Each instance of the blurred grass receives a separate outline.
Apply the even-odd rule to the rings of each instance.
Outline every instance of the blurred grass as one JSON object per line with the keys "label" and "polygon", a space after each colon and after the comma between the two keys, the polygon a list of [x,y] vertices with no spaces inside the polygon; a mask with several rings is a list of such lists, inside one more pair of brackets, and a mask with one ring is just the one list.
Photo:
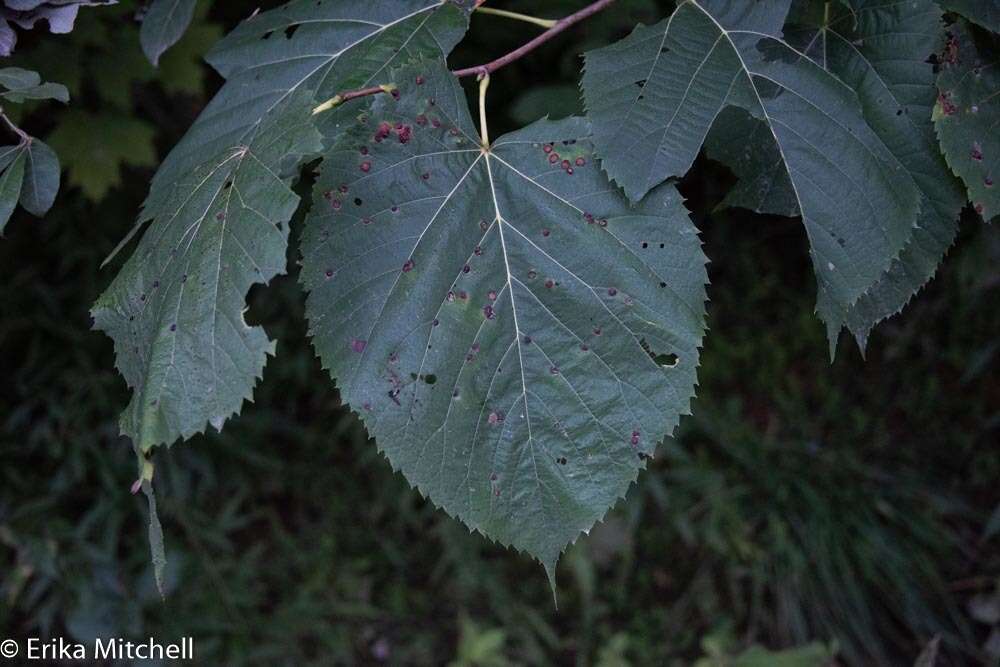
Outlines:
{"label": "blurred grass", "polygon": [[[11,636],[195,637],[199,657],[212,664],[581,664],[735,664],[749,647],[833,646],[843,664],[910,664],[929,639],[943,636],[944,664],[978,664],[991,626],[967,613],[967,602],[1000,590],[999,536],[984,538],[984,524],[1000,502],[1000,344],[1000,231],[973,220],[963,221],[961,238],[932,284],[900,315],[877,329],[864,362],[845,338],[835,364],[829,364],[801,227],[796,221],[731,213],[708,216],[732,176],[701,161],[681,185],[705,238],[712,274],[710,325],[694,414],[661,450],[623,504],[567,553],[560,568],[558,611],[538,565],[488,543],[422,501],[377,453],[308,348],[291,247],[292,274],[252,293],[250,316],[280,342],[254,400],[222,433],[205,435],[157,454],[157,481],[170,561],[166,602],[153,592],[145,532],[145,503],[127,492],[136,470],[130,444],[117,436],[116,416],[128,400],[124,383],[113,369],[112,342],[89,329],[88,308],[113,275],[96,267],[133,221],[151,172],[127,165],[109,196],[95,202],[68,188],[45,221],[17,217],[0,245],[0,635]],[[498,74],[491,89],[498,131],[558,105],[568,109],[580,51],[656,18],[655,3],[634,1]],[[172,146],[202,101],[140,74],[126,84],[134,115],[158,128],[157,146]],[[452,60],[464,65],[501,52],[523,39],[522,31],[476,17],[470,39]],[[217,3],[210,20],[231,25],[251,3]],[[563,87],[560,103],[523,100],[538,85]],[[101,89],[102,68],[85,69],[81,91]],[[41,133],[53,123],[47,107],[26,118]],[[101,94],[83,92],[80,108],[101,105]],[[580,3],[558,0],[550,10],[557,17]],[[127,11],[101,20],[128,21]]]}

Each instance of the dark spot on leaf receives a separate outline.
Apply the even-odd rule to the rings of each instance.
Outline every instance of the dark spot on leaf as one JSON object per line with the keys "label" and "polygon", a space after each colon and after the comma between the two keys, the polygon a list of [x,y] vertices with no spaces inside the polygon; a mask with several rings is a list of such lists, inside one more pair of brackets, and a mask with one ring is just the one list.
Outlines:
{"label": "dark spot on leaf", "polygon": [[365,161],[361,163],[359,167],[361,171],[366,173],[370,171],[371,167],[371,162],[369,161]]}
{"label": "dark spot on leaf", "polygon": [[402,270],[404,272],[409,272],[413,270],[415,263],[412,258],[407,260],[403,263]]}
{"label": "dark spot on leaf", "polygon": [[418,75],[415,80],[416,84],[418,85],[422,85],[425,83],[425,79],[422,75]]}
{"label": "dark spot on leaf", "polygon": [[607,290],[608,295],[613,297],[617,295],[617,289],[613,287],[612,287]]}
{"label": "dark spot on leaf", "polygon": [[350,347],[354,352],[358,353],[362,353],[366,346],[366,341],[364,340],[353,338],[350,343]]}
{"label": "dark spot on leaf", "polygon": [[487,320],[492,320],[495,316],[495,312],[493,306],[487,305],[482,308],[484,316]]}
{"label": "dark spot on leaf", "polygon": [[429,385],[433,385],[437,382],[437,378],[435,374],[426,374],[423,379],[425,383]]}
{"label": "dark spot on leaf", "polygon": [[586,164],[586,160],[582,157],[578,157],[575,161],[575,165],[579,167],[584,165]]}

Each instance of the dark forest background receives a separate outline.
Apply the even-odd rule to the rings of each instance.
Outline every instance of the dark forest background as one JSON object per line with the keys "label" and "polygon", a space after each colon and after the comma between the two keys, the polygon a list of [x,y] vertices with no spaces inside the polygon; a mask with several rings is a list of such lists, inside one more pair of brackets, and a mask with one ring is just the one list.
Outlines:
{"label": "dark forest background", "polygon": [[[0,245],[0,637],[120,637],[172,641],[191,634],[204,665],[435,664],[494,666],[512,664],[762,666],[911,665],[934,638],[940,641],[939,665],[997,664],[1000,645],[1000,230],[966,214],[958,241],[935,278],[902,313],[875,330],[865,359],[845,336],[832,366],[821,322],[813,313],[816,291],[800,221],[714,209],[735,178],[721,166],[701,159],[681,184],[711,260],[709,327],[694,410],[607,519],[566,553],[558,571],[558,610],[540,565],[489,543],[423,501],[377,452],[308,347],[297,275],[297,224],[289,250],[289,274],[251,293],[249,317],[280,342],[254,399],[225,429],[157,453],[157,485],[169,561],[165,602],[155,593],[147,541],[145,500],[128,492],[135,475],[134,453],[115,423],[128,398],[108,337],[90,330],[89,309],[122,261],[101,272],[98,265],[131,227],[155,167],[221,82],[200,60],[209,46],[259,5],[256,0],[203,1],[189,33],[154,69],[141,54],[134,1],[83,10],[73,34],[24,33],[10,64],[29,67],[70,88],[73,102],[29,104],[16,120],[51,144],[64,164],[63,186],[54,209],[41,221],[17,211]],[[609,10],[494,75],[490,93],[491,130],[496,134],[546,115],[563,116],[578,110],[579,54],[668,14],[670,2],[621,0]],[[536,28],[480,14],[450,62],[461,67],[491,59],[521,44]],[[557,18],[583,6],[582,0],[490,3]]]}

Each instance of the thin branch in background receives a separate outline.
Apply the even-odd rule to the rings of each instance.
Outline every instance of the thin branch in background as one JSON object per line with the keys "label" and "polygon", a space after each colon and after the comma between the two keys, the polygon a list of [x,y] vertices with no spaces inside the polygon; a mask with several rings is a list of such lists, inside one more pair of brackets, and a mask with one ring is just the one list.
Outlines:
{"label": "thin branch in background", "polygon": [[[523,45],[507,54],[487,63],[452,71],[453,75],[460,78],[471,76],[484,77],[522,58],[569,28],[601,11],[612,4],[615,0],[598,0],[584,8],[557,21],[548,29]],[[395,85],[388,84],[340,93],[315,108],[313,114],[321,113],[353,99],[396,90]],[[485,9],[477,6],[477,12]],[[498,9],[491,13],[498,13]]]}

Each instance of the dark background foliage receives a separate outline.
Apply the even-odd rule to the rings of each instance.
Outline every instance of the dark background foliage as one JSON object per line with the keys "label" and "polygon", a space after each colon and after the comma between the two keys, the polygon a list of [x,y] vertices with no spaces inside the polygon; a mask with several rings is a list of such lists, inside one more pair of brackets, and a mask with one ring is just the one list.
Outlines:
{"label": "dark background foliage", "polygon": [[[178,139],[220,80],[197,62],[208,46],[259,3],[226,1],[200,12],[186,38],[153,69],[140,52],[134,3],[83,10],[73,35],[24,34],[12,61],[70,86],[73,103],[30,106],[18,119],[27,130],[52,142],[68,171],[58,201],[44,221],[16,213],[0,253],[0,638],[121,636],[169,641],[191,634],[205,664],[305,664],[358,663],[490,665],[517,664],[746,664],[731,658],[755,643],[776,650],[815,642],[812,653],[836,652],[838,664],[910,664],[931,638],[941,636],[945,664],[985,664],[1000,647],[1000,279],[1000,230],[967,215],[959,238],[934,281],[898,316],[876,330],[865,361],[846,338],[831,366],[821,322],[814,316],[815,288],[799,221],[712,210],[734,178],[720,166],[701,160],[681,184],[712,259],[708,336],[694,411],[604,523],[570,549],[559,566],[557,610],[540,566],[494,546],[430,506],[388,467],[320,367],[305,338],[295,238],[289,250],[290,274],[251,294],[249,317],[280,342],[254,400],[222,433],[204,435],[157,454],[157,483],[169,557],[166,602],[154,592],[146,534],[146,503],[129,492],[136,464],[128,440],[117,436],[116,416],[128,400],[108,339],[90,330],[88,308],[113,276],[98,265],[131,226],[156,163]],[[666,14],[670,3],[622,0],[614,8],[495,75],[490,91],[491,127],[496,134],[549,113],[558,117],[578,109],[579,54]],[[450,59],[457,67],[481,62],[519,45],[532,27],[477,15],[468,38]],[[581,0],[551,0],[543,13],[559,17],[583,5]],[[537,13],[539,3],[523,1],[494,4]]]}

